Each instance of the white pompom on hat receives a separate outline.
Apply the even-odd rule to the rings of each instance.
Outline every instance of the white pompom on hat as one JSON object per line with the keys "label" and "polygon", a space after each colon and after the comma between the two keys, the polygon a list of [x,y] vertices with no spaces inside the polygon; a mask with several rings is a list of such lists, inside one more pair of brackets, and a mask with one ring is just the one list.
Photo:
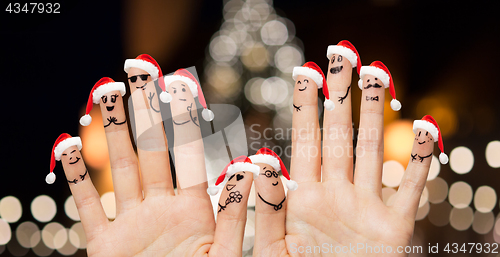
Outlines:
{"label": "white pompom on hat", "polygon": [[108,77],[103,77],[95,84],[91,91],[87,102],[86,111],[85,115],[80,118],[80,124],[83,126],[87,126],[91,124],[92,119],[89,113],[92,109],[94,104],[98,104],[102,96],[110,92],[115,91],[119,91],[121,94],[121,96],[124,96],[126,92],[125,84],[122,82],[116,82],[112,79]]}
{"label": "white pompom on hat", "polygon": [[382,62],[378,61],[374,61],[368,66],[362,66],[360,70],[360,78],[358,82],[358,85],[361,90],[363,90],[363,79],[365,75],[371,75],[381,80],[385,87],[385,88],[389,88],[392,99],[390,103],[391,107],[394,111],[399,111],[401,108],[401,104],[396,98],[396,94],[392,77],[391,73],[388,69]]}
{"label": "white pompom on hat", "polygon": [[288,189],[288,190],[292,191],[297,190],[298,186],[297,182],[291,180],[290,176],[284,164],[279,156],[275,152],[270,149],[266,148],[260,148],[256,154],[249,157],[252,161],[252,163],[264,163],[272,166],[275,170],[277,172],[281,171],[284,177],[288,180],[286,184]]}
{"label": "white pompom on hat", "polygon": [[238,172],[244,171],[248,171],[253,173],[254,178],[257,178],[260,170],[259,166],[252,164],[252,161],[246,156],[239,156],[231,161],[223,170],[216,181],[215,186],[211,186],[207,188],[207,193],[212,196],[216,195],[219,191],[219,185],[224,181],[226,177],[230,178],[229,177]]}
{"label": "white pompom on hat", "polygon": [[73,137],[67,133],[62,133],[56,140],[53,146],[51,156],[50,167],[50,171],[45,180],[47,184],[54,184],[56,177],[53,171],[56,165],[56,160],[60,161],[63,153],[66,149],[72,146],[77,146],[78,150],[82,150],[82,142],[80,137]]}
{"label": "white pompom on hat", "polygon": [[416,135],[417,129],[423,129],[429,132],[432,136],[435,142],[438,142],[438,146],[441,152],[439,156],[439,159],[442,164],[447,164],[449,159],[447,155],[444,152],[444,145],[441,134],[440,129],[437,123],[432,116],[428,115],[426,115],[420,120],[415,120],[413,124],[413,131]]}
{"label": "white pompom on hat", "polygon": [[324,105],[327,110],[333,110],[335,107],[333,101],[329,100],[329,95],[328,88],[324,74],[321,69],[316,63],[312,62],[307,62],[302,66],[294,67],[292,77],[295,81],[299,75],[302,75],[311,78],[316,84],[319,89],[323,88],[323,93],[325,96],[325,100]]}
{"label": "white pompom on hat", "polygon": [[209,109],[207,107],[206,101],[202,90],[200,85],[198,81],[193,74],[186,69],[178,69],[173,75],[169,75],[164,77],[164,88],[160,96],[160,100],[165,103],[169,103],[172,99],[171,93],[168,93],[168,86],[175,81],[181,81],[185,83],[189,88],[194,98],[198,97],[198,101],[204,109],[202,112],[202,116],[205,121],[212,121],[214,118],[214,113]]}

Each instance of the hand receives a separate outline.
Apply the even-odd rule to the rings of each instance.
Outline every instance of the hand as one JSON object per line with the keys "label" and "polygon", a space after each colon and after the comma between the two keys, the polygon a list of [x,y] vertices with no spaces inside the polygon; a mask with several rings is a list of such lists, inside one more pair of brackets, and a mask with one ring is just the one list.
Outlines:
{"label": "hand", "polygon": [[[154,90],[153,81],[146,84],[146,90],[133,90],[132,97],[134,108],[135,124],[138,160],[132,146],[126,122],[122,96],[117,90],[105,94],[109,99],[112,94],[116,101],[104,101],[104,96],[100,104],[104,125],[107,119],[112,119],[117,121],[104,128],[108,145],[114,190],[116,199],[116,219],[110,222],[104,212],[97,192],[90,178],[80,179],[86,171],[83,159],[74,166],[64,158],[62,161],[66,176],[70,180],[77,178],[76,183],[68,183],[75,200],[87,239],[87,251],[90,256],[240,256],[246,217],[246,203],[244,213],[238,208],[228,208],[227,216],[220,216],[216,226],[211,201],[206,192],[207,187],[203,145],[199,128],[192,122],[174,127],[175,141],[174,149],[177,179],[177,196],[174,190],[171,174],[167,140],[164,133],[161,115],[150,108],[152,100],[145,97],[150,90]],[[183,109],[178,106],[172,109],[172,117],[190,117],[197,114],[184,115],[175,111]],[[194,103],[193,97],[188,95],[187,103]],[[74,146],[67,149],[66,152],[76,150]],[[159,99],[153,99],[156,107]],[[248,192],[244,201],[248,200]]]}
{"label": "hand", "polygon": [[[431,158],[410,161],[397,193],[393,206],[386,206],[381,199],[383,152],[383,121],[385,88],[381,87],[373,87],[362,91],[359,134],[356,149],[356,164],[353,170],[353,153],[351,99],[349,88],[351,83],[352,65],[346,60],[340,73],[328,73],[327,80],[331,99],[344,98],[343,102],[336,102],[334,111],[324,110],[323,137],[323,145],[321,145],[317,108],[317,85],[310,78],[307,82],[314,91],[294,91],[294,105],[302,105],[301,112],[293,112],[291,176],[298,184],[297,191],[288,191],[286,210],[273,211],[261,204],[257,197],[256,214],[256,239],[254,249],[255,256],[375,256],[375,249],[371,253],[369,247],[384,247],[384,253],[380,256],[407,256],[407,253],[396,253],[410,245],[414,229],[415,217],[430,165]],[[412,153],[426,155],[433,150],[433,144],[415,144]],[[256,182],[256,193],[271,190],[269,184],[259,189],[258,178]],[[300,75],[297,80],[296,88],[304,88],[304,76]],[[378,97],[381,101],[366,101],[366,96]],[[363,84],[369,79],[375,80],[374,76],[366,75]],[[331,62],[328,70],[339,64]],[[387,253],[388,249],[392,249],[392,253]]]}

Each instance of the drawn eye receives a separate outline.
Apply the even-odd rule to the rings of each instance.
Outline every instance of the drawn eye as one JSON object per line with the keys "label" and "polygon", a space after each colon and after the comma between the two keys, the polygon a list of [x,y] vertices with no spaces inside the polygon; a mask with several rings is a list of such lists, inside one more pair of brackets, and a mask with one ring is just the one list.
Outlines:
{"label": "drawn eye", "polygon": [[370,79],[368,79],[367,82],[370,82]]}
{"label": "drawn eye", "polygon": [[273,171],[273,176],[276,178],[278,178],[278,173],[275,171]]}
{"label": "drawn eye", "polygon": [[309,80],[308,79],[304,79],[304,82],[309,83]]}
{"label": "drawn eye", "polygon": [[271,178],[273,175],[273,173],[269,170],[268,169],[265,173],[265,176],[269,178]]}
{"label": "drawn eye", "polygon": [[426,133],[426,136],[428,136],[428,130]]}
{"label": "drawn eye", "polygon": [[375,78],[375,80],[378,80],[378,78]]}
{"label": "drawn eye", "polygon": [[231,176],[230,177],[228,180],[229,181],[236,175],[234,174]]}
{"label": "drawn eye", "polygon": [[184,88],[182,88],[182,92],[186,92],[186,89]]}
{"label": "drawn eye", "polygon": [[331,60],[332,65],[335,61],[335,55],[333,55],[331,59]]}
{"label": "drawn eye", "polygon": [[301,81],[297,81],[297,84],[302,84]]}
{"label": "drawn eye", "polygon": [[101,98],[103,103],[107,103],[107,96],[102,96]]}
{"label": "drawn eye", "polygon": [[119,95],[115,94],[111,96],[111,102],[114,103],[115,103],[118,96]]}
{"label": "drawn eye", "polygon": [[177,91],[176,90],[175,88],[173,92],[175,95]]}
{"label": "drawn eye", "polygon": [[340,54],[338,57],[338,62],[342,62],[343,58]]}
{"label": "drawn eye", "polygon": [[421,134],[421,130],[418,135],[419,137]]}
{"label": "drawn eye", "polygon": [[62,156],[67,156],[67,154],[63,153]]}

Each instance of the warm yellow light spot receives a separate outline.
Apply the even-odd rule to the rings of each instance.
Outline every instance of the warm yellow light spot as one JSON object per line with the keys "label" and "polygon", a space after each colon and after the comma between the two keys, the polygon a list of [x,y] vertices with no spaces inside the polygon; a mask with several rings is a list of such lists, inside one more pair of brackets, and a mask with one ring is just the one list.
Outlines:
{"label": "warm yellow light spot", "polygon": [[447,182],[443,179],[439,177],[436,177],[435,179],[428,181],[427,180],[426,187],[429,191],[429,195],[428,199],[430,203],[437,204],[443,202],[446,198],[448,194],[448,186]]}
{"label": "warm yellow light spot", "polygon": [[469,172],[470,172],[473,167],[474,163],[474,157],[472,152],[469,148],[462,146],[458,147],[457,147],[451,151],[450,156],[450,168],[455,172],[458,174],[465,174]]}
{"label": "warm yellow light spot", "polygon": [[31,204],[31,210],[33,217],[37,220],[41,222],[47,222],[53,219],[56,214],[57,210],[56,204],[54,200],[50,197],[46,195],[40,195],[33,200]]}
{"label": "warm yellow light spot", "polygon": [[12,235],[12,232],[9,223],[3,219],[0,218],[0,245],[4,245],[8,243],[11,239]]}
{"label": "warm yellow light spot", "polygon": [[479,234],[486,234],[491,231],[493,227],[495,222],[495,218],[493,213],[491,212],[481,213],[483,212],[476,211],[474,215],[474,220],[472,226],[474,231]]}
{"label": "warm yellow light spot", "polygon": [[474,198],[474,205],[477,211],[484,213],[491,212],[495,206],[497,201],[497,197],[496,193],[494,189],[488,186],[480,186],[476,191]]}
{"label": "warm yellow light spot", "polygon": [[404,174],[404,168],[399,162],[391,160],[384,163],[383,166],[382,182],[384,186],[391,187],[398,187]]}
{"label": "warm yellow light spot", "polygon": [[16,222],[21,218],[22,214],[22,207],[20,202],[19,199],[13,196],[6,196],[0,200],[0,217],[6,221],[10,223],[14,223]]}
{"label": "warm yellow light spot", "polygon": [[487,145],[486,149],[486,153],[485,154],[487,162],[492,168],[499,168],[500,166],[500,141],[492,141]]}
{"label": "warm yellow light spot", "polygon": [[428,215],[428,218],[430,222],[436,226],[442,227],[443,226],[448,225],[451,208],[450,204],[445,201],[439,204],[431,205],[430,211]]}
{"label": "warm yellow light spot", "polygon": [[421,207],[419,207],[417,212],[415,220],[421,220],[425,218],[428,214],[430,210],[430,206],[429,202],[425,202],[425,204]]}
{"label": "warm yellow light spot", "polygon": [[458,122],[456,113],[450,108],[446,107],[437,107],[432,109],[429,113],[438,123],[442,136],[446,137],[447,136],[453,135],[456,131]]}
{"label": "warm yellow light spot", "polygon": [[406,120],[398,120],[388,125],[385,130],[384,137],[385,150],[384,153],[384,160],[395,160],[402,164],[406,165],[410,157],[413,145],[414,138],[413,127],[412,121]]}
{"label": "warm yellow light spot", "polygon": [[465,182],[459,181],[451,185],[449,192],[449,203],[455,207],[460,209],[468,207],[472,200],[473,194],[473,192],[471,186]]}
{"label": "warm yellow light spot", "polygon": [[109,158],[106,138],[103,126],[101,113],[100,110],[99,105],[94,105],[94,107],[90,113],[92,120],[91,124],[85,127],[80,125],[80,130],[79,134],[82,140],[82,154],[86,165],[87,165],[95,169],[102,169],[109,162]]}
{"label": "warm yellow light spot", "polygon": [[80,219],[78,211],[74,200],[73,196],[69,196],[66,201],[64,205],[65,212],[68,217],[75,221],[79,221]]}
{"label": "warm yellow light spot", "polygon": [[470,227],[472,223],[474,218],[474,215],[472,209],[473,208],[467,207],[462,209],[454,208],[452,209],[450,215],[450,225],[457,230],[462,231],[466,230]]}
{"label": "warm yellow light spot", "polygon": [[36,246],[39,242],[41,238],[40,235],[40,231],[37,225],[30,221],[26,221],[28,222],[24,222],[17,227],[16,232],[16,237],[20,245],[24,247],[25,248],[31,248]]}

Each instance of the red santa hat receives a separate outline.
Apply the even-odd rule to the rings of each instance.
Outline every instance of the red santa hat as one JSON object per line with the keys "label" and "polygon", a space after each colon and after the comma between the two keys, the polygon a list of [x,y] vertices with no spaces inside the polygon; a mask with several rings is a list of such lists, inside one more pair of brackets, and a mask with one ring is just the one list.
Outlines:
{"label": "red santa hat", "polygon": [[287,188],[292,191],[296,190],[298,188],[298,184],[295,181],[291,180],[288,172],[284,164],[279,156],[273,151],[267,148],[262,148],[258,150],[256,154],[249,157],[252,161],[254,163],[264,163],[272,166],[275,170],[277,172],[281,171],[284,177],[288,180],[286,184]]}
{"label": "red santa hat", "polygon": [[218,186],[224,181],[226,177],[230,178],[229,177],[238,172],[245,171],[253,172],[254,178],[257,178],[260,170],[259,166],[252,164],[252,161],[246,156],[239,156],[231,161],[223,170],[216,182],[214,187],[213,185],[207,189],[207,193],[212,196],[217,194],[219,190]]}
{"label": "red santa hat", "polygon": [[439,156],[439,159],[442,164],[447,164],[449,159],[447,155],[444,152],[444,146],[439,126],[432,116],[428,115],[426,115],[420,120],[415,120],[413,124],[413,131],[416,135],[417,129],[423,129],[429,132],[432,136],[435,142],[438,142],[438,146],[441,152]]}
{"label": "red santa hat", "polygon": [[147,72],[152,76],[150,77],[154,80],[160,78],[158,77],[163,77],[162,72],[160,67],[154,58],[147,54],[141,54],[134,59],[127,59],[125,62],[124,66],[124,70],[127,74],[131,68],[133,67],[141,69]]}
{"label": "red santa hat", "polygon": [[194,98],[198,97],[198,100],[203,107],[202,116],[204,120],[208,121],[212,121],[214,118],[214,113],[210,110],[207,107],[206,101],[203,94],[201,87],[196,78],[188,70],[184,69],[178,69],[173,75],[165,76],[164,79],[165,88],[160,95],[161,102],[168,103],[172,100],[172,96],[168,92],[168,87],[172,82],[177,81],[181,81],[185,83],[189,88]]}
{"label": "red santa hat", "polygon": [[347,40],[342,40],[336,45],[329,45],[327,49],[327,58],[330,60],[333,54],[338,54],[343,56],[347,58],[351,64],[353,68],[355,67],[357,68],[357,72],[359,75],[361,66],[361,62],[359,54],[356,49],[352,44],[352,43]]}
{"label": "red santa hat", "polygon": [[80,151],[82,148],[82,142],[80,137],[73,137],[67,133],[62,133],[56,140],[54,144],[52,149],[50,167],[50,171],[45,180],[47,184],[54,184],[56,177],[53,171],[56,165],[56,160],[60,161],[63,153],[66,149],[72,146],[77,146]]}
{"label": "red santa hat", "polygon": [[302,66],[294,67],[292,77],[295,81],[299,75],[303,75],[308,77],[312,79],[317,85],[319,90],[322,88],[326,99],[324,103],[326,110],[333,110],[335,106],[333,102],[329,99],[329,95],[328,88],[324,74],[320,68],[316,63],[312,62],[307,62]]}
{"label": "red santa hat", "polygon": [[401,108],[401,104],[396,98],[396,94],[393,81],[392,76],[388,69],[382,62],[378,61],[374,61],[368,66],[361,66],[360,77],[358,84],[359,87],[362,91],[363,80],[364,76],[368,74],[377,77],[384,84],[385,88],[389,88],[392,99],[390,103],[391,107],[394,111],[399,111]]}
{"label": "red santa hat", "polygon": [[93,104],[98,104],[102,96],[110,92],[115,91],[119,91],[123,97],[126,92],[125,84],[122,82],[116,82],[112,79],[108,77],[103,77],[95,84],[90,93],[87,104],[86,109],[86,114],[80,118],[80,124],[83,126],[87,126],[91,123],[92,119],[89,114],[93,107]]}

